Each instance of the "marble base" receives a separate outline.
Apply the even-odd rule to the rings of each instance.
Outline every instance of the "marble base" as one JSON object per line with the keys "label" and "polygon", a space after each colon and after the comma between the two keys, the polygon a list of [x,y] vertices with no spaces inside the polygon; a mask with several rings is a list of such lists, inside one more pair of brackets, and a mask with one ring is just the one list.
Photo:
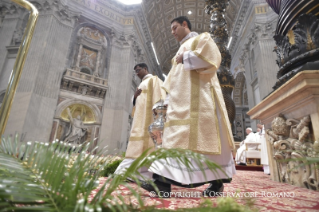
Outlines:
{"label": "marble base", "polygon": [[[247,112],[251,119],[258,119],[265,125],[265,129],[273,130],[271,128],[272,122],[280,113],[287,119],[301,120],[305,117],[309,116],[310,118],[309,134],[306,141],[304,140],[300,140],[301,145],[309,141],[313,144],[315,140],[319,138],[319,71],[304,71],[299,73],[270,95],[257,105]],[[275,149],[271,143],[271,139],[269,135],[266,136],[267,142],[268,154],[270,161],[269,161],[271,176],[272,180],[278,181],[282,181],[279,171],[280,167],[274,158]],[[295,151],[295,146],[292,145],[292,151]],[[293,139],[289,136],[285,140]],[[293,138],[299,142],[298,138]],[[317,181],[319,176],[316,176]]]}

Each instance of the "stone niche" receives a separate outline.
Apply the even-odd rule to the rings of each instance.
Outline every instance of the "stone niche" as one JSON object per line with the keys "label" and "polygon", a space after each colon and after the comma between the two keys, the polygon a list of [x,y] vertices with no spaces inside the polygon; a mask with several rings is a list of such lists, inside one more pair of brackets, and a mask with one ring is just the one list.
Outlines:
{"label": "stone niche", "polygon": [[[85,143],[89,141],[96,140],[99,136],[100,127],[101,123],[101,114],[100,110],[97,106],[82,100],[66,99],[59,98],[61,102],[58,106],[54,120],[50,138],[50,141],[56,140],[63,141],[70,143],[74,145],[79,145]],[[74,121],[72,125],[71,116]]]}
{"label": "stone niche", "polygon": [[319,71],[304,71],[299,73],[253,108],[247,113],[253,119],[259,119],[265,125],[270,170],[272,180],[290,184],[310,189],[319,191],[319,145],[318,141],[319,137]]}
{"label": "stone niche", "polygon": [[66,69],[62,77],[59,93],[59,97],[54,118],[50,137],[50,141],[59,140],[75,145],[79,145],[90,141],[94,141],[94,147],[99,139],[103,113],[103,105],[108,87],[107,83],[107,79],[103,78],[103,71],[106,67],[106,60],[107,40],[103,33],[99,30],[92,27],[85,26],[79,29],[76,36],[77,41],[73,47],[75,53],[72,67]]}

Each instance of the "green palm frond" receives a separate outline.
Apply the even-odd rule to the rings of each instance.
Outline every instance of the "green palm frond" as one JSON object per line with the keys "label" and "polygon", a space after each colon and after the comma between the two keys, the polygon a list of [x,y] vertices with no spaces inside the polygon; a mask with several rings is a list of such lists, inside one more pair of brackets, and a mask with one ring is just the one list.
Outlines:
{"label": "green palm frond", "polygon": [[[192,168],[191,158],[203,169],[204,165],[217,174],[216,172],[220,167],[207,159],[202,155],[187,150],[175,149],[168,150],[160,149],[149,154],[145,152],[133,162],[133,163],[122,175],[110,175],[104,184],[89,202],[89,196],[92,190],[96,188],[98,184],[98,179],[106,164],[113,162],[112,158],[102,157],[108,149],[104,148],[95,155],[85,154],[93,142],[81,147],[75,147],[62,142],[43,143],[35,142],[29,142],[25,145],[19,146],[19,139],[17,135],[14,139],[10,137],[2,139],[0,147],[0,211],[142,211],[168,211],[163,209],[156,209],[155,206],[145,206],[139,192],[134,189],[125,181],[128,177],[140,184],[139,177],[143,177],[136,171],[143,166],[149,166],[155,161],[161,160],[165,161],[169,158],[173,158],[177,160],[188,168]],[[129,189],[138,202],[138,207],[127,203],[122,196],[115,196],[111,194],[121,185]],[[206,204],[194,209],[187,209],[187,211],[208,211],[213,207]],[[231,202],[232,207],[242,207],[235,203]],[[96,146],[91,152],[97,151]]]}
{"label": "green palm frond", "polygon": [[[97,186],[98,175],[90,175],[88,174],[96,162],[98,156],[86,157],[85,153],[89,145],[79,148],[73,147],[64,143],[54,142],[50,144],[28,142],[25,146],[20,146],[22,150],[18,153],[17,143],[18,137],[16,137],[13,143],[10,139],[2,139],[0,153],[0,196],[1,202],[5,202],[0,207],[8,209],[23,209],[32,208],[32,210],[47,211],[72,211],[79,200],[87,198],[93,188]],[[73,152],[70,155],[69,151]],[[80,151],[80,154],[75,153]],[[73,157],[76,160],[72,161]]]}

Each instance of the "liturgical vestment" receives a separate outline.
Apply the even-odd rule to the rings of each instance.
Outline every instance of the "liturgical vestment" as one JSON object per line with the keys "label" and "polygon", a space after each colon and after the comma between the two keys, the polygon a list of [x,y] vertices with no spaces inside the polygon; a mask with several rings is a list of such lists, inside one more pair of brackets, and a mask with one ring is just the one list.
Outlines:
{"label": "liturgical vestment", "polygon": [[134,159],[140,156],[145,150],[150,149],[149,153],[155,150],[154,144],[148,132],[148,127],[153,121],[152,108],[154,104],[158,102],[165,97],[165,93],[161,87],[163,83],[157,76],[153,76],[149,74],[144,77],[138,88],[142,90],[142,93],[136,98],[135,109],[131,131],[128,145],[125,157]]}
{"label": "liturgical vestment", "polygon": [[[189,171],[184,167],[181,167],[175,160],[161,161],[156,162],[150,167],[149,171],[184,184],[198,183],[231,177],[235,172],[235,168],[232,156],[231,150],[235,148],[231,129],[221,89],[216,72],[221,62],[221,55],[217,46],[208,33],[203,33],[196,36],[189,36],[190,38],[182,43],[175,57],[172,60],[172,67],[163,85],[163,89],[169,94],[169,100],[166,121],[163,136],[163,142],[162,147],[168,149],[175,148],[188,149],[206,155],[207,158],[221,166],[224,171],[219,171],[215,174],[206,168],[205,170],[206,178],[202,173],[199,167],[195,164],[193,170]],[[176,64],[176,56],[183,53],[183,63]],[[203,62],[197,63],[192,58],[200,59]]]}

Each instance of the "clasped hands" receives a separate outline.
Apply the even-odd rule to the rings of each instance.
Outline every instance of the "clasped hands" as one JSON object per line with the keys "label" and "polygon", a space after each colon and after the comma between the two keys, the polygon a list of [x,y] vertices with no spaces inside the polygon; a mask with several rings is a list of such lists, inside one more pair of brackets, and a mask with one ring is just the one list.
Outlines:
{"label": "clasped hands", "polygon": [[134,99],[135,99],[141,94],[142,90],[142,89],[137,88],[137,89],[134,95]]}
{"label": "clasped hands", "polygon": [[176,60],[175,58],[177,64],[182,63],[183,63],[183,55],[186,50],[186,48],[184,48],[185,49],[181,52],[177,54],[179,55],[176,56]]}

